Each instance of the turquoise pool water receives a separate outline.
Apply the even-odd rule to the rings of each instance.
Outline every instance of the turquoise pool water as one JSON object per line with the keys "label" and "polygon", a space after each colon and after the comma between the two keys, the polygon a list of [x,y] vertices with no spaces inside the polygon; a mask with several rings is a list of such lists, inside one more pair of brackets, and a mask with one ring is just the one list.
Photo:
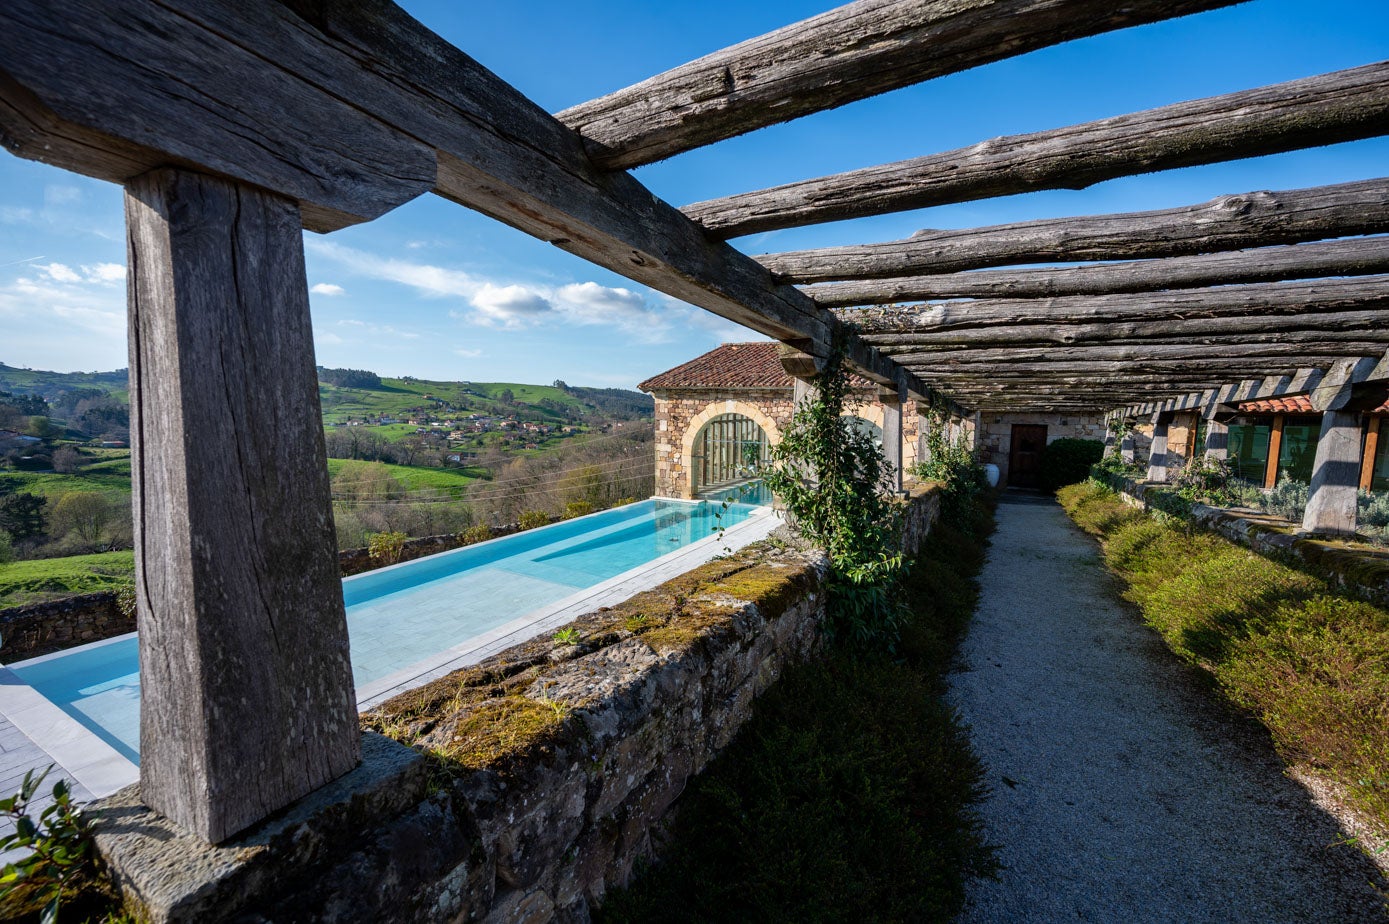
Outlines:
{"label": "turquoise pool water", "polygon": [[[747,504],[694,503],[653,499],[344,579],[343,584],[355,684],[360,687],[415,664],[475,636],[746,520],[757,507]],[[138,763],[139,719],[138,640],[132,635],[9,666],[24,681],[131,760]]]}

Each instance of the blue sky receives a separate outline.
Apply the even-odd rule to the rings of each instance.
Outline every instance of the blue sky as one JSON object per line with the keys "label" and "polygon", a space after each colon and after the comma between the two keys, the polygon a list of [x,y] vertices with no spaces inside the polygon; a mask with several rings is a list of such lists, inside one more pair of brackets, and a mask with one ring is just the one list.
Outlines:
{"label": "blue sky", "polygon": [[[452,203],[425,196],[370,224],[305,238],[318,363],[439,379],[501,380],[627,387],[727,340],[753,338],[745,329],[617,276]],[[999,135],[1032,131],[1389,59],[1389,4],[1382,0],[1255,0],[1238,7],[1068,43],[768,129],[640,169],[637,177],[674,205],[954,148]],[[699,0],[469,4],[409,0],[408,11],[553,112],[720,48],[827,9],[832,4],[773,0],[757,3]],[[126,364],[121,197],[119,188],[0,153],[0,362],[65,371],[120,368]],[[1385,175],[1389,140],[1374,140],[1108,182],[1080,191],[1044,192],[757,235],[735,243],[750,253],[902,238],[921,228],[961,227],[1035,218],[1166,207],[1198,202],[1226,193],[1319,185]]]}

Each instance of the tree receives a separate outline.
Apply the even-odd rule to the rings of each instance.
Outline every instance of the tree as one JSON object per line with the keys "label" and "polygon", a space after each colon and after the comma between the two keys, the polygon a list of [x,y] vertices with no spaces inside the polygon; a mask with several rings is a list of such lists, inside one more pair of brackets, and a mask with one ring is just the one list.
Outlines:
{"label": "tree", "polygon": [[78,472],[84,461],[84,456],[73,446],[62,446],[55,450],[52,457],[52,466],[55,472],[62,474],[72,474]]}
{"label": "tree", "polygon": [[41,415],[34,415],[29,418],[28,434],[43,439],[51,438],[62,431],[48,417]]}
{"label": "tree", "polygon": [[112,516],[111,506],[104,495],[98,492],[72,492],[62,496],[55,506],[53,514],[54,531],[64,535],[73,531],[84,541],[90,543],[99,542]]}
{"label": "tree", "polygon": [[29,493],[19,492],[0,497],[0,527],[17,541],[41,535],[45,532],[47,518],[44,509],[47,504],[47,498]]}

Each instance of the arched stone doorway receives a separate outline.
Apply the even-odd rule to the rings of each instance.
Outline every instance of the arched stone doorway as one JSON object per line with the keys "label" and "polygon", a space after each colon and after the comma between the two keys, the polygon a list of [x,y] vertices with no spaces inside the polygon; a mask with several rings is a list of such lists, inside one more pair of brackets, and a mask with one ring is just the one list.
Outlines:
{"label": "arched stone doorway", "polygon": [[774,421],[759,409],[743,402],[730,400],[710,404],[705,410],[691,419],[682,440],[682,459],[684,471],[689,474],[686,484],[687,496],[694,497],[705,491],[742,480],[749,466],[767,457],[767,451],[779,441],[780,433]]}

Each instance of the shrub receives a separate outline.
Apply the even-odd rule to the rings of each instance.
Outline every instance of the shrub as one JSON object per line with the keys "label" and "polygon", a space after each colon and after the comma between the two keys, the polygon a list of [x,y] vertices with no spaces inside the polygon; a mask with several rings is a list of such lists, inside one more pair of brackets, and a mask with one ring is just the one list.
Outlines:
{"label": "shrub", "polygon": [[0,801],[0,815],[13,822],[14,832],[0,838],[0,852],[16,851],[18,858],[0,868],[0,911],[8,921],[39,911],[39,920],[45,924],[57,921],[60,908],[78,889],[95,883],[97,877],[94,852],[88,823],[74,803],[68,783],[64,779],[54,783],[51,791],[52,802],[35,817],[30,812],[30,805],[53,766],[35,777],[32,770],[25,774],[18,793]]}
{"label": "shrub", "polygon": [[1172,480],[1173,489],[1187,500],[1204,502],[1217,506],[1231,506],[1237,502],[1238,496],[1232,484],[1233,470],[1227,461],[1204,455],[1200,455],[1187,461]]}
{"label": "shrub", "polygon": [[369,538],[368,548],[370,557],[375,561],[385,565],[393,564],[399,561],[408,537],[404,532],[389,531],[372,534]]}
{"label": "shrub", "polygon": [[1285,472],[1281,476],[1273,489],[1268,492],[1266,501],[1267,509],[1274,514],[1296,522],[1302,520],[1308,500],[1309,488],[1307,484],[1294,480]]}
{"label": "shrub", "polygon": [[947,520],[957,521],[973,507],[975,500],[988,490],[987,478],[966,433],[960,433],[953,442],[948,438],[947,417],[942,409],[932,408],[927,420],[925,434],[926,440],[925,457],[913,466],[911,473],[917,480],[940,483],[942,490],[942,512]]}
{"label": "shrub", "polygon": [[527,530],[547,525],[551,522],[548,514],[542,511],[532,510],[522,511],[519,517],[518,524],[520,529]]}
{"label": "shrub", "polygon": [[1092,466],[1100,462],[1104,456],[1104,442],[1097,440],[1070,438],[1061,438],[1052,441],[1043,448],[1038,464],[1038,483],[1042,490],[1052,492],[1061,487],[1083,481],[1088,477]]}
{"label": "shrub", "polygon": [[883,490],[891,471],[876,440],[854,426],[843,413],[849,378],[843,362],[842,344],[837,343],[817,379],[813,398],[800,404],[777,446],[770,451],[772,465],[762,471],[764,482],[785,506],[790,521],[804,537],[825,551],[830,561],[830,634],[863,645],[893,646],[899,610],[892,592],[903,571],[900,506]]}
{"label": "shrub", "polygon": [[593,503],[586,501],[574,501],[566,504],[563,515],[564,519],[570,519],[575,518],[593,513],[595,508]]}
{"label": "shrub", "polygon": [[492,528],[486,524],[477,524],[461,532],[458,536],[459,541],[464,545],[473,544],[488,540],[492,538]]}
{"label": "shrub", "polygon": [[15,560],[15,552],[10,534],[4,530],[0,530],[0,565],[9,564]]}

